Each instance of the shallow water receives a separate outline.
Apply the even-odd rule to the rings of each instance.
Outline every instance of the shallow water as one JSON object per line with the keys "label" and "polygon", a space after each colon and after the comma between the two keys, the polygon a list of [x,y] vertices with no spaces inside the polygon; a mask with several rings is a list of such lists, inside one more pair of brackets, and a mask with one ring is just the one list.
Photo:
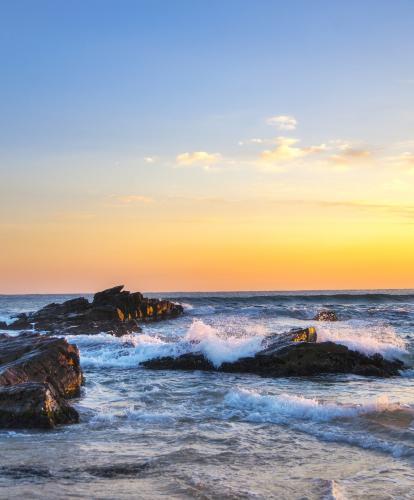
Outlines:
{"label": "shallow water", "polygon": [[[244,375],[192,372],[162,372],[140,369],[140,362],[159,355],[178,354],[194,349],[195,343],[216,364],[256,352],[266,335],[295,327],[315,325],[321,340],[331,339],[367,353],[379,352],[388,357],[403,357],[412,367],[414,348],[414,293],[402,292],[319,294],[245,293],[238,294],[174,294],[167,297],[185,304],[186,314],[180,319],[145,325],[143,333],[118,339],[107,335],[70,337],[69,341],[79,345],[86,381],[82,396],[75,403],[81,414],[81,423],[47,432],[23,431],[0,431],[0,498],[7,498],[307,498],[411,498],[414,481],[414,370],[406,372],[402,378],[382,379],[349,376],[323,376],[310,378],[270,379]],[[0,319],[7,319],[18,312],[33,310],[49,302],[66,300],[69,296],[1,296],[0,301]],[[318,323],[311,320],[316,312],[325,307],[333,307],[343,319],[337,323]]]}

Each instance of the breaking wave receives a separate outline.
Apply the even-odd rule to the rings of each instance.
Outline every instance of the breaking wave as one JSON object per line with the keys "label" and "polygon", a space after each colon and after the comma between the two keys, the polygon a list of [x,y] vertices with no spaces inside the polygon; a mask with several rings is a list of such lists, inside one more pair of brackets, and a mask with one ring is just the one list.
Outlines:
{"label": "breaking wave", "polygon": [[218,330],[200,320],[194,320],[183,337],[174,339],[162,338],[145,334],[137,335],[129,335],[119,338],[104,334],[93,336],[76,336],[68,337],[71,341],[76,342],[81,349],[81,362],[84,367],[103,367],[126,368],[136,367],[144,361],[162,356],[177,356],[189,352],[201,352],[217,367],[225,361],[231,362],[245,356],[252,356],[259,350],[265,334],[259,330],[251,331],[251,335],[240,337],[220,334]]}
{"label": "breaking wave", "polygon": [[399,408],[399,406],[389,402],[386,396],[383,397],[374,402],[366,403],[359,405],[340,405],[336,403],[324,403],[315,399],[306,398],[301,396],[282,394],[276,396],[270,395],[263,395],[251,390],[241,389],[229,392],[226,396],[225,401],[228,406],[241,410],[246,411],[249,419],[259,422],[285,423],[291,419],[310,420],[318,422],[325,422],[340,418],[350,418],[365,414]]}
{"label": "breaking wave", "polygon": [[[132,368],[147,360],[165,356],[171,356],[175,357],[189,352],[202,352],[217,368],[224,362],[233,362],[242,357],[252,356],[261,349],[263,340],[269,332],[259,324],[252,323],[245,326],[245,331],[238,335],[227,324],[214,326],[207,324],[200,319],[194,319],[182,335],[166,336],[143,334],[129,335],[119,338],[104,334],[93,336],[79,336],[67,337],[72,341],[78,344],[81,349],[81,360],[84,367],[99,367]],[[353,323],[338,322],[317,324],[318,342],[329,341],[345,345],[351,349],[370,355],[378,353],[389,359],[400,358],[407,353],[403,339],[397,335],[391,327],[379,326],[369,327],[357,322]]]}
{"label": "breaking wave", "polygon": [[[384,439],[368,432],[364,426],[363,417],[387,415],[404,412],[408,413],[410,418],[414,420],[414,412],[412,408],[395,403],[391,403],[386,395],[379,397],[376,401],[364,403],[357,405],[342,405],[335,403],[322,402],[315,399],[285,394],[275,395],[262,395],[254,390],[238,389],[229,392],[225,398],[225,404],[229,411],[224,413],[224,417],[255,423],[269,423],[287,426],[295,431],[304,432],[324,441],[333,442],[340,442],[366,449],[370,449],[389,454],[395,457],[414,457],[414,447],[391,439]],[[353,421],[357,418],[361,418],[361,424],[358,428]],[[350,426],[346,426],[347,421],[350,421]]]}
{"label": "breaking wave", "polygon": [[386,358],[391,359],[407,354],[406,345],[403,339],[397,335],[395,331],[392,327],[383,325],[369,326],[361,322],[351,321],[347,323],[344,322],[324,323],[317,326],[318,342],[330,341],[344,345],[353,350],[361,352],[367,355],[371,355],[378,353],[382,355]]}

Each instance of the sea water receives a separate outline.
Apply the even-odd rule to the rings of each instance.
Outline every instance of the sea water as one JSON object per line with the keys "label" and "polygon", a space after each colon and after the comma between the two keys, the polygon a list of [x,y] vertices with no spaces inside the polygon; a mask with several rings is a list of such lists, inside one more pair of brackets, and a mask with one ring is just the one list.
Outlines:
{"label": "sea water", "polygon": [[[413,498],[414,472],[414,370],[408,370],[400,377],[385,379],[343,375],[270,379],[252,375],[148,370],[141,367],[142,361],[165,355],[175,356],[196,350],[201,351],[216,365],[256,353],[264,337],[296,327],[316,326],[319,341],[330,340],[370,355],[377,352],[390,359],[401,358],[410,366],[414,366],[414,291],[355,292],[274,292],[150,294],[182,303],[186,312],[181,318],[144,325],[142,333],[118,338],[106,334],[69,336],[67,340],[79,346],[86,382],[81,397],[73,401],[81,416],[81,424],[61,427],[51,431],[0,431],[0,498],[7,498],[288,498]],[[27,295],[23,296],[0,296],[0,320],[8,320],[19,312],[35,310],[48,303],[66,300],[74,296]],[[333,323],[316,322],[312,320],[317,311],[327,308],[335,309],[341,320]]]}

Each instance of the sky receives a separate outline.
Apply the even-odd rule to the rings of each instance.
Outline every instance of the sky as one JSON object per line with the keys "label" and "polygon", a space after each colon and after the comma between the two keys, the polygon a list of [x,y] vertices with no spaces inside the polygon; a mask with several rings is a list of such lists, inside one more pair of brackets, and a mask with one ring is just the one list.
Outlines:
{"label": "sky", "polygon": [[279,0],[110,0],[0,0],[0,293],[88,292],[122,283],[130,289],[146,291],[267,290],[414,288],[414,4],[411,0],[377,1]]}

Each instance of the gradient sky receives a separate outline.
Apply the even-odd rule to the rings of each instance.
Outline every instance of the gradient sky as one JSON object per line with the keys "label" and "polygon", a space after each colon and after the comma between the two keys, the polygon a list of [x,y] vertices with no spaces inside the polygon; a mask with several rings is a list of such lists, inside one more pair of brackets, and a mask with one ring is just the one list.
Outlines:
{"label": "gradient sky", "polygon": [[414,288],[414,1],[242,0],[61,1],[1,0],[0,5],[0,293],[91,291],[120,283],[136,290],[155,291],[177,290]]}

